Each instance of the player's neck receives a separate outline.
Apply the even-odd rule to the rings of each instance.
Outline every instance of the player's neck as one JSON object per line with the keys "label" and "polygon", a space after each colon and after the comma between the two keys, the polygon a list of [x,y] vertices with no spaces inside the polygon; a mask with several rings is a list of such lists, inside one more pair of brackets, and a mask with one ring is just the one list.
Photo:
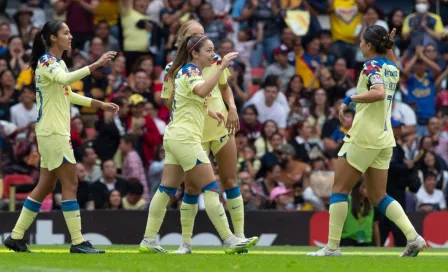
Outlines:
{"label": "player's neck", "polygon": [[62,56],[63,50],[60,49],[55,46],[51,48],[47,51],[49,52],[54,56],[58,58],[61,58]]}
{"label": "player's neck", "polygon": [[197,67],[201,72],[203,71],[203,67],[200,63],[196,61],[192,61],[191,63]]}

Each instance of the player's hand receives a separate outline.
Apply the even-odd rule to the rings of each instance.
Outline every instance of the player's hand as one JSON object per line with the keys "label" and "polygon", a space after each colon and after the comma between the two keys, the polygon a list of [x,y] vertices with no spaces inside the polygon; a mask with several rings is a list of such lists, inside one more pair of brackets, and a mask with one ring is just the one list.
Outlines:
{"label": "player's hand", "polygon": [[103,109],[101,110],[105,110],[104,111],[113,113],[113,115],[116,115],[119,109],[119,106],[113,103],[103,103],[101,108]]}
{"label": "player's hand", "polygon": [[208,115],[212,118],[218,121],[218,128],[221,124],[225,123],[225,117],[222,113],[213,111],[212,110],[208,110]]}
{"label": "player's hand", "polygon": [[346,104],[342,103],[339,108],[339,119],[342,124],[344,120],[344,114],[348,107]]}
{"label": "player's hand", "polygon": [[114,58],[117,54],[117,52],[113,51],[108,51],[102,55],[100,59],[98,59],[96,63],[98,66],[102,66],[106,64]]}
{"label": "player's hand", "polygon": [[240,128],[240,124],[238,114],[236,108],[229,108],[228,119],[227,117],[226,127],[231,135],[233,135],[237,132],[238,132]]}
{"label": "player's hand", "polygon": [[225,55],[222,60],[221,66],[220,66],[222,70],[226,69],[235,58],[237,57],[239,53],[237,52],[232,52]]}

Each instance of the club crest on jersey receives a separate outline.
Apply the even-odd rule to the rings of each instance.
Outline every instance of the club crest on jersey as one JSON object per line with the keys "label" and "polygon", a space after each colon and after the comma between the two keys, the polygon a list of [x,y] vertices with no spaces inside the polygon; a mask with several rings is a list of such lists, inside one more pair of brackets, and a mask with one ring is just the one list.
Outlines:
{"label": "club crest on jersey", "polygon": [[364,69],[362,70],[362,74],[368,76],[375,73],[380,71],[380,67],[378,66],[377,62],[372,60],[373,61],[366,62],[364,66]]}
{"label": "club crest on jersey", "polygon": [[68,86],[62,85],[62,86],[64,90],[64,94],[65,96],[69,96],[69,91]]}
{"label": "club crest on jersey", "polygon": [[54,58],[53,56],[49,54],[46,54],[41,57],[39,62],[41,65],[42,66],[48,67],[56,62],[55,56]]}

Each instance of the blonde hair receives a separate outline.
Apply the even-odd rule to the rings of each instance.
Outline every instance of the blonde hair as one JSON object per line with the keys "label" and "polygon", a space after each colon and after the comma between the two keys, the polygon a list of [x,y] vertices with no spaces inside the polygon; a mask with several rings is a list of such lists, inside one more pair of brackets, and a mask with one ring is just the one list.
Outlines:
{"label": "blonde hair", "polygon": [[175,44],[176,47],[180,47],[179,46],[183,41],[186,37],[186,34],[189,28],[190,29],[192,26],[196,25],[203,26],[201,24],[194,20],[189,20],[184,23],[183,23],[177,33],[178,38]]}

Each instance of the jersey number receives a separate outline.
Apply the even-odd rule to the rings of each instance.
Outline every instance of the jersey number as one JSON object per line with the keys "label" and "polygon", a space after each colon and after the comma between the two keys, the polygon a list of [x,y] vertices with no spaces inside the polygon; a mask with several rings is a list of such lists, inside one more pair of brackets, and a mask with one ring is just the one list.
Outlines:
{"label": "jersey number", "polygon": [[36,88],[36,93],[38,94],[39,102],[39,107],[38,111],[37,122],[39,122],[42,116],[42,111],[43,99],[42,92],[38,89],[40,88]]}
{"label": "jersey number", "polygon": [[393,95],[389,95],[388,94],[387,99],[389,102],[389,103],[386,114],[386,119],[384,123],[384,131],[387,131],[387,119],[388,113],[390,109],[392,101]]}

